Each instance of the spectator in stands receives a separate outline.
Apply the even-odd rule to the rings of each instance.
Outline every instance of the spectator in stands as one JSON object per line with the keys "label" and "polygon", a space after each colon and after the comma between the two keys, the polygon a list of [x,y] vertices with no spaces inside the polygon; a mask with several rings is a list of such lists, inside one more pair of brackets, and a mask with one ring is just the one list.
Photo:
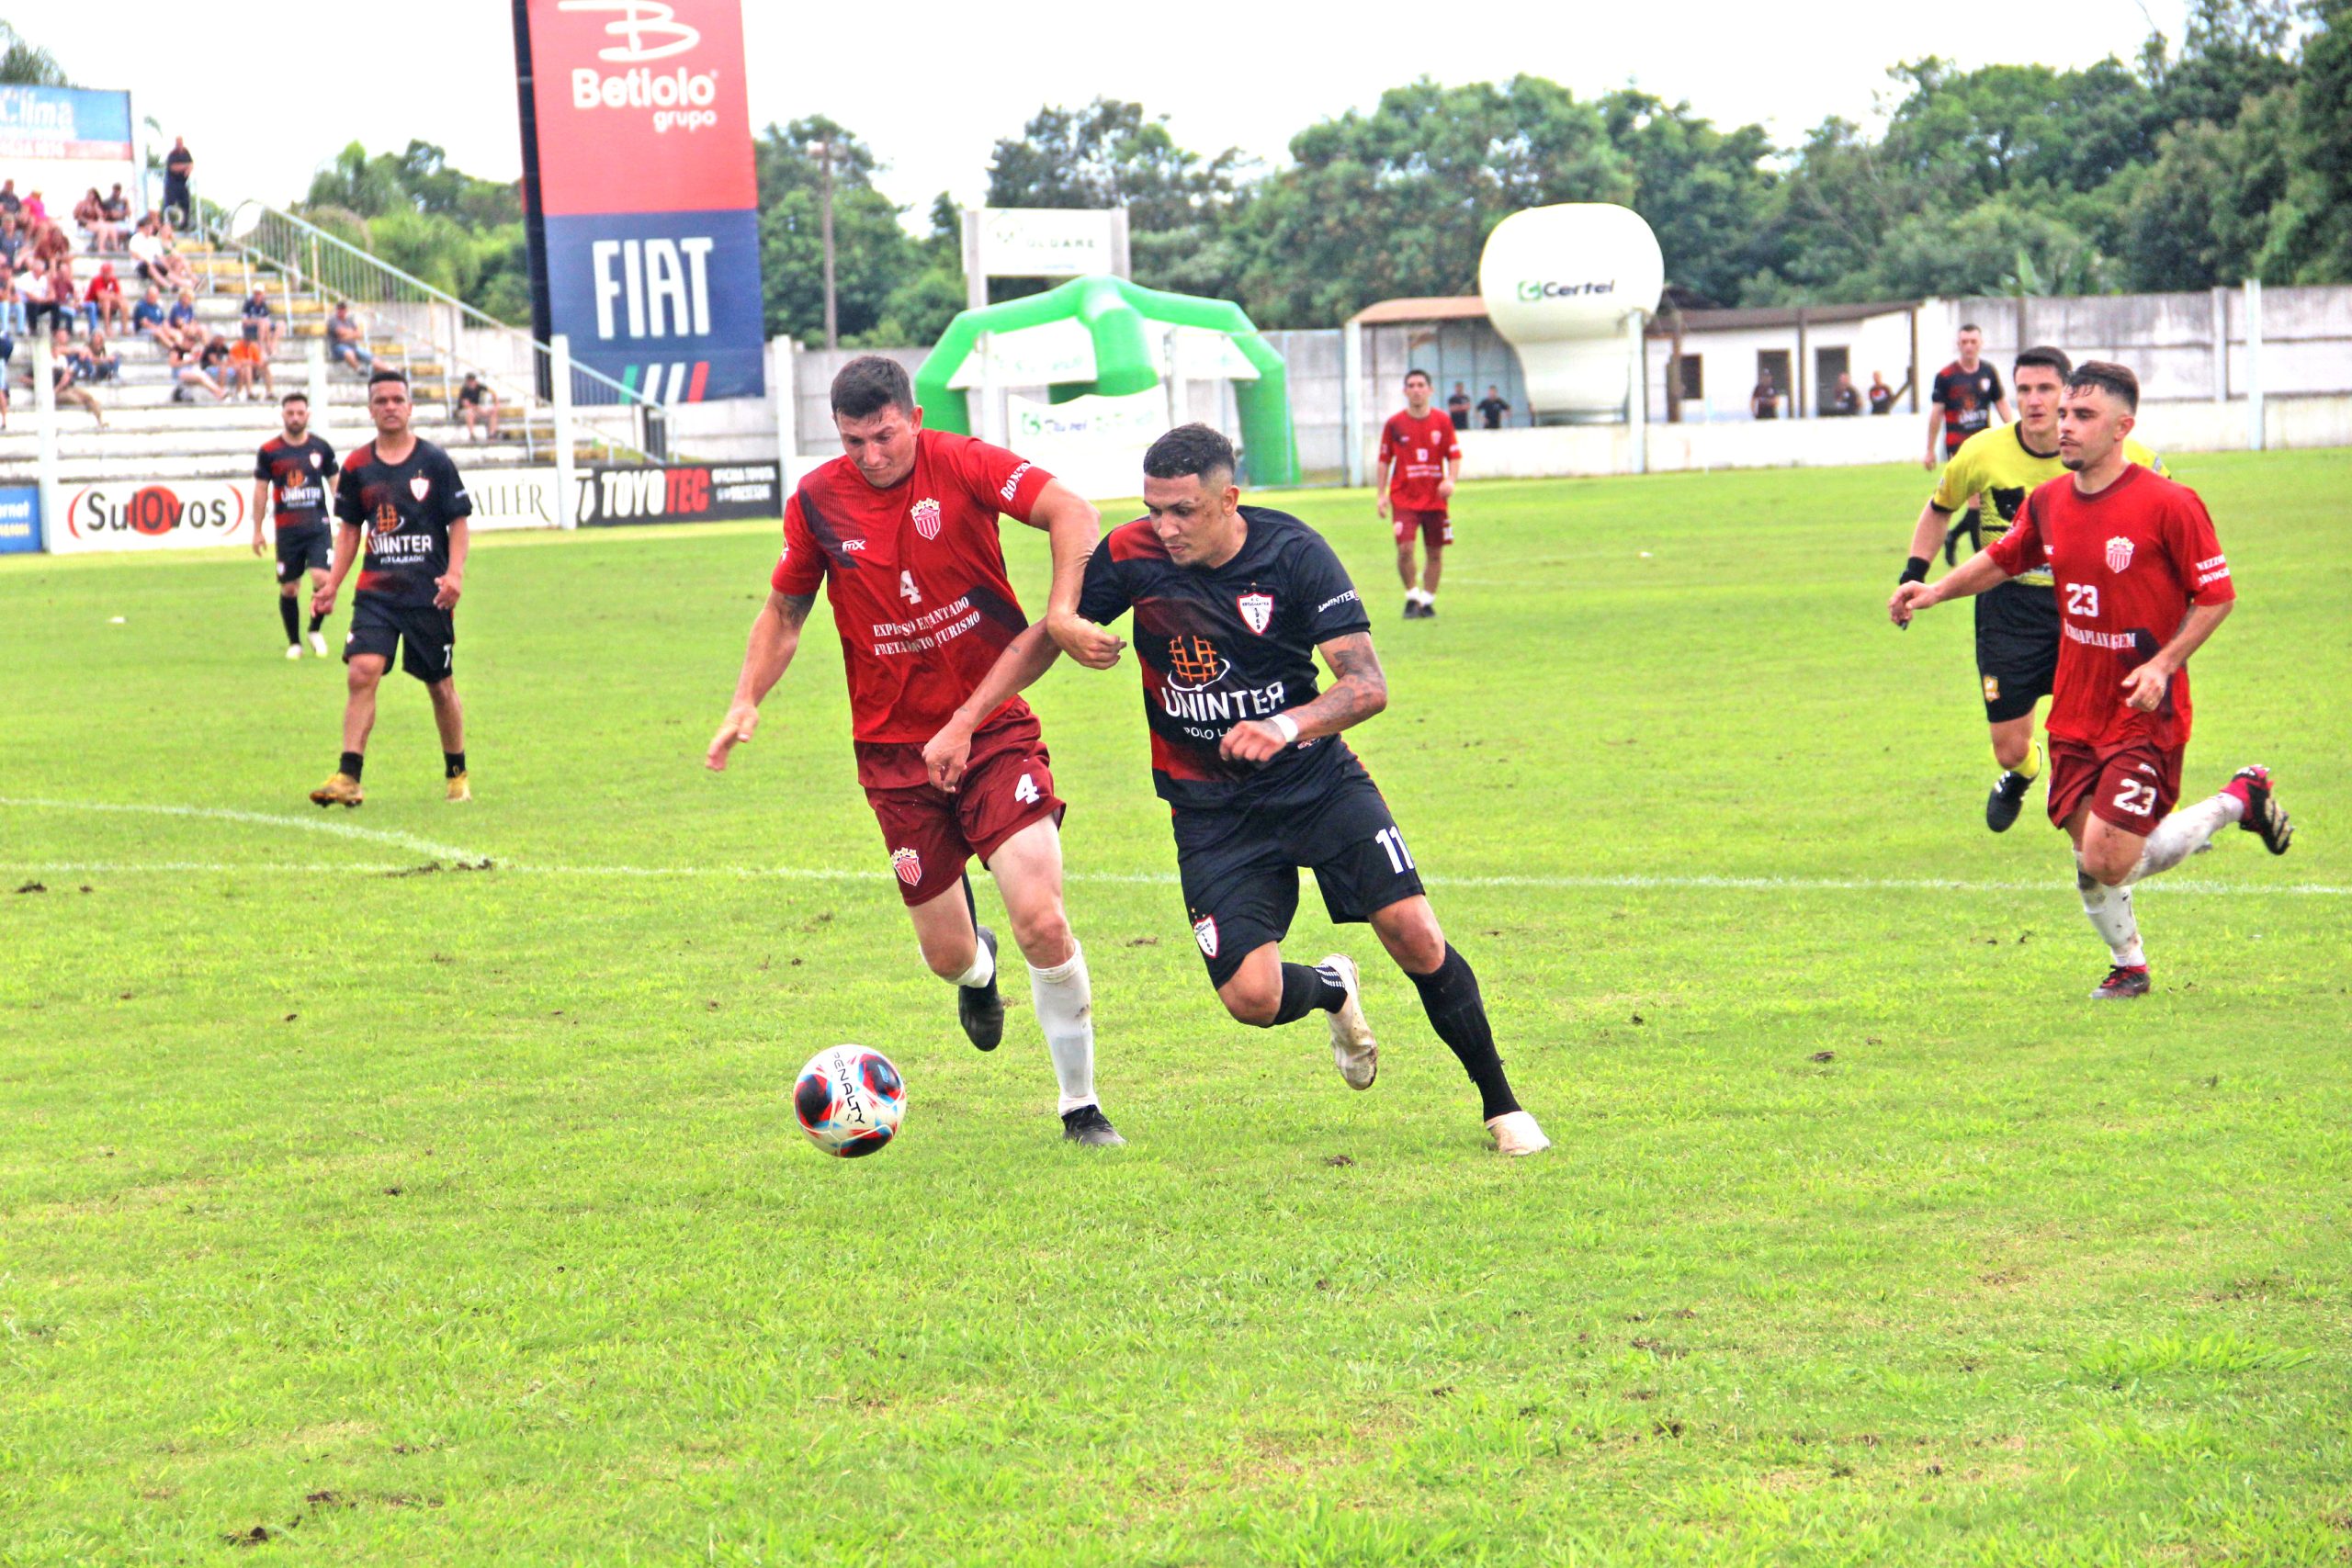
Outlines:
{"label": "spectator in stands", "polygon": [[277,325],[268,302],[266,287],[256,284],[242,309],[242,337],[244,342],[257,343],[265,358],[274,353],[277,338]]}
{"label": "spectator in stands", "polygon": [[164,161],[164,208],[167,215],[176,215],[176,221],[185,223],[192,220],[195,215],[190,191],[190,180],[194,161],[183,137],[175,137],[174,146]]}
{"label": "spectator in stands", "polygon": [[1501,397],[1498,387],[1490,383],[1486,397],[1476,405],[1485,429],[1495,430],[1504,427],[1511,406]]}
{"label": "spectator in stands", "polygon": [[74,209],[74,220],[89,237],[92,253],[112,251],[119,236],[108,224],[105,217],[103,201],[96,188],[92,186]]}
{"label": "spectator in stands", "polygon": [[1831,411],[1834,416],[1843,417],[1858,415],[1861,411],[1861,395],[1852,383],[1850,374],[1840,372],[1833,392]]}
{"label": "spectator in stands", "polygon": [[164,283],[161,265],[164,250],[159,220],[152,213],[140,221],[128,241],[126,248],[132,258],[135,275],[143,281]]}
{"label": "spectator in stands", "polygon": [[1752,418],[1758,420],[1770,420],[1779,418],[1779,395],[1769,370],[1759,370],[1758,380],[1751,393],[1750,404]]}
{"label": "spectator in stands", "polygon": [[332,358],[364,376],[372,372],[376,360],[367,347],[365,331],[357,318],[352,314],[347,301],[338,301],[327,325],[328,351]]}
{"label": "spectator in stands", "polygon": [[35,189],[24,198],[21,216],[38,233],[40,227],[50,220],[41,192]]}
{"label": "spectator in stands", "polygon": [[177,345],[177,334],[168,327],[159,288],[151,284],[145,288],[140,302],[131,307],[130,314],[130,329],[136,333],[152,339],[167,354]]}
{"label": "spectator in stands", "polygon": [[52,384],[56,400],[61,403],[70,402],[87,409],[93,415],[99,432],[103,433],[107,428],[103,409],[93,395],[79,385],[75,360],[70,356],[56,354],[52,360]]}
{"label": "spectator in stands", "polygon": [[23,302],[28,333],[49,330],[60,314],[56,301],[53,284],[47,264],[36,255],[31,261],[28,269],[17,276],[17,288]]}
{"label": "spectator in stands", "polygon": [[192,354],[205,345],[205,333],[198,321],[192,289],[182,288],[166,315],[167,323],[179,341],[177,346],[181,351]]}
{"label": "spectator in stands", "polygon": [[74,253],[72,242],[60,224],[45,220],[33,222],[30,230],[32,254],[50,263],[52,268],[72,257]]}
{"label": "spectator in stands", "polygon": [[276,396],[273,373],[269,359],[259,340],[250,337],[243,337],[232,347],[229,364],[238,391],[248,400],[263,395],[255,389],[254,383],[257,376],[272,400]]}
{"label": "spectator in stands", "polygon": [[16,191],[13,178],[0,180],[0,211],[12,216],[19,215],[21,209],[21,199]]}
{"label": "spectator in stands", "polygon": [[458,410],[467,430],[469,442],[477,442],[480,438],[476,429],[478,418],[486,423],[488,438],[495,442],[499,435],[500,410],[496,396],[481,382],[477,374],[469,371],[466,375],[458,394]]}
{"label": "spectator in stands", "polygon": [[1891,412],[1895,398],[1894,390],[1886,385],[1882,372],[1873,371],[1871,384],[1867,394],[1870,411],[1872,415],[1883,415]]}
{"label": "spectator in stands", "polygon": [[112,186],[110,192],[102,203],[102,214],[106,222],[113,225],[116,238],[116,248],[119,248],[122,238],[127,232],[130,223],[130,204],[124,193],[121,184],[118,182]]}
{"label": "spectator in stands", "polygon": [[1457,381],[1446,405],[1451,426],[1457,431],[1468,430],[1472,401],[1462,381]]}
{"label": "spectator in stands", "polygon": [[102,331],[93,329],[81,351],[88,369],[84,378],[94,382],[117,379],[120,369],[120,358]]}
{"label": "spectator in stands", "polygon": [[119,280],[115,275],[111,263],[101,263],[95,276],[85,292],[85,309],[93,333],[100,330],[102,324],[115,331],[123,330],[129,319],[129,310],[123,298]]}
{"label": "spectator in stands", "polygon": [[195,400],[194,394],[198,391],[209,393],[217,401],[225,400],[226,389],[207,372],[201,360],[205,346],[200,335],[195,343],[174,348],[170,355],[175,383],[172,399],[175,402]]}
{"label": "spectator in stands", "polygon": [[30,332],[24,302],[18,291],[15,268],[0,261],[0,333],[12,336],[24,334]]}
{"label": "spectator in stands", "polygon": [[0,259],[4,259],[12,268],[17,265],[20,257],[29,243],[29,238],[14,212],[0,210]]}

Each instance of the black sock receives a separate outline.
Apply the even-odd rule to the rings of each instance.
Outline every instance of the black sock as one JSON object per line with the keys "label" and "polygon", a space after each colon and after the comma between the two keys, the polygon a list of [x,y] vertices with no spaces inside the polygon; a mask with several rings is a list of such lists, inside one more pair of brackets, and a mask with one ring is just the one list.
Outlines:
{"label": "black sock", "polygon": [[353,751],[342,752],[338,771],[356,780],[361,779],[364,764],[364,754]]}
{"label": "black sock", "polygon": [[1481,1094],[1485,1119],[1519,1111],[1497,1051],[1476,979],[1468,964],[1449,942],[1442,967],[1429,976],[1408,976],[1418,988],[1433,1029],[1456,1055]]}
{"label": "black sock", "polygon": [[453,752],[445,751],[445,778],[454,778],[466,773],[466,758],[463,750]]}
{"label": "black sock", "polygon": [[310,617],[308,630],[314,634],[321,630],[324,618],[322,615],[314,614]]}
{"label": "black sock", "polygon": [[1285,963],[1282,964],[1282,996],[1272,1025],[1280,1025],[1295,1021],[1312,1010],[1334,1011],[1346,1002],[1346,990],[1338,975],[1329,967]]}
{"label": "black sock", "polygon": [[277,600],[288,645],[298,644],[300,638],[299,606],[293,598],[282,595]]}

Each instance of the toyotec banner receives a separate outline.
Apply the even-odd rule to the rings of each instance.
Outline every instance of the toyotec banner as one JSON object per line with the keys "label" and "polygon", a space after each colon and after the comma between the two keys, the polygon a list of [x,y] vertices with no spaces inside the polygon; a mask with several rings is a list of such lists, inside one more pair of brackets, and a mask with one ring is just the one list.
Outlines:
{"label": "toyotec banner", "polygon": [[526,183],[543,333],[569,334],[574,358],[659,403],[764,395],[763,316],[753,161],[746,92],[740,0],[515,0],[517,51],[524,92]]}

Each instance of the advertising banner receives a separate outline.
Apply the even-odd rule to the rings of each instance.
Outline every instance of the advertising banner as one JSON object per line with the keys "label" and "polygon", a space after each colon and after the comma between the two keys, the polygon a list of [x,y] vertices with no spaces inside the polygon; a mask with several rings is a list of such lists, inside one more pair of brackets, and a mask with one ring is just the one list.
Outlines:
{"label": "advertising banner", "polygon": [[42,547],[40,511],[40,491],[36,486],[0,487],[0,554],[38,552]]}
{"label": "advertising banner", "polygon": [[216,547],[249,541],[251,481],[198,479],[96,483],[62,487],[62,515],[48,527],[48,547],[53,554]]}
{"label": "advertising banner", "polygon": [[1167,395],[1163,388],[1120,397],[1086,395],[1056,405],[1011,393],[1006,400],[1009,445],[1015,452],[1046,468],[1069,488],[1093,501],[1137,495],[1142,484],[1142,458],[1149,445],[1169,428]]}
{"label": "advertising banner", "polygon": [[514,0],[525,131],[526,200],[534,252],[536,324],[541,335],[568,333],[575,359],[661,403],[764,395],[763,332],[756,196],[739,0]]}
{"label": "advertising banner", "polygon": [[[130,104],[129,93],[37,86],[0,86],[0,158],[9,162],[91,159],[129,164],[134,157]],[[76,193],[59,192],[53,209],[68,209]],[[31,190],[18,174],[20,194]]]}
{"label": "advertising banner", "polygon": [[583,478],[579,519],[584,526],[780,518],[783,502],[778,465],[773,461],[729,465],[594,465]]}
{"label": "advertising banner", "polygon": [[470,530],[483,532],[561,526],[557,508],[557,475],[553,467],[536,468],[479,468],[466,475],[467,492],[475,509],[469,520]]}

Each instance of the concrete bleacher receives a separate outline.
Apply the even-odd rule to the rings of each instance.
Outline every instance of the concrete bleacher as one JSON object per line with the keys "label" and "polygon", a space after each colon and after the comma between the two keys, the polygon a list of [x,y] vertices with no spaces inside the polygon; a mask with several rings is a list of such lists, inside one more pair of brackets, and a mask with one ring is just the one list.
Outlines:
{"label": "concrete bleacher", "polygon": [[[85,408],[62,401],[55,410],[60,483],[250,477],[256,448],[280,427],[277,400],[266,393],[219,402],[198,388],[175,401],[176,375],[160,344],[124,330],[107,334],[108,352],[121,360],[114,378],[81,384],[105,411],[104,433]],[[235,344],[241,336],[241,308],[256,281],[266,288],[279,330],[269,367],[278,395],[299,390],[313,396],[311,354],[324,340],[331,301],[240,255],[205,249],[200,241],[184,235],[176,248],[190,263],[198,286],[194,301],[200,324]],[[550,461],[548,414],[502,407],[501,438],[470,444],[453,407],[458,380],[429,351],[389,334],[362,309],[358,311],[376,358],[409,372],[418,434],[460,452],[469,468]],[[35,348],[20,338],[9,365],[7,428],[0,435],[0,484],[31,484],[38,480],[40,442],[32,379]],[[328,362],[325,406],[312,408],[311,426],[342,450],[372,436],[362,373]],[[128,306],[136,304],[144,288],[124,254],[93,254],[85,235],[68,220],[64,230],[76,243],[74,270],[77,289],[85,289],[102,262],[112,262]]]}

